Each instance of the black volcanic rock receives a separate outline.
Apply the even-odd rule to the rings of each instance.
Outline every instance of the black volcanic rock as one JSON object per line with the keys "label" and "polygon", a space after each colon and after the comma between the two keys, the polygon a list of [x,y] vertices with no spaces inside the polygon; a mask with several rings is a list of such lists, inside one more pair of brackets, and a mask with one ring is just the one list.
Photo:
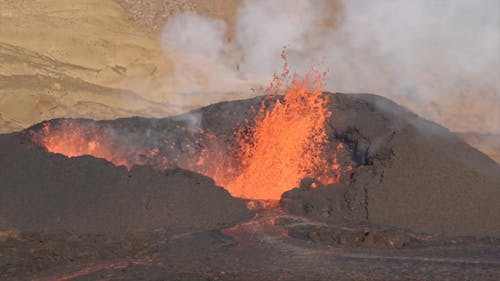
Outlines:
{"label": "black volcanic rock", "polygon": [[500,237],[500,166],[485,155],[465,143],[445,128],[421,118],[387,99],[375,95],[363,94],[352,95],[332,94],[330,106],[333,115],[329,122],[330,134],[347,144],[351,149],[353,158],[357,164],[349,180],[344,181],[341,185],[334,185],[315,189],[297,188],[283,194],[281,203],[284,209],[292,213],[313,217],[322,221],[356,223],[368,223],[448,236],[489,236]]}
{"label": "black volcanic rock", "polygon": [[130,172],[124,167],[116,167],[107,161],[88,156],[71,158],[58,154],[49,153],[28,143],[22,134],[0,135],[0,216],[9,227],[22,231],[71,231],[83,233],[114,233],[164,231],[171,233],[223,228],[249,218],[251,214],[242,201],[232,198],[226,190],[215,185],[213,179],[185,170],[169,170],[160,172],[144,166],[134,166]]}

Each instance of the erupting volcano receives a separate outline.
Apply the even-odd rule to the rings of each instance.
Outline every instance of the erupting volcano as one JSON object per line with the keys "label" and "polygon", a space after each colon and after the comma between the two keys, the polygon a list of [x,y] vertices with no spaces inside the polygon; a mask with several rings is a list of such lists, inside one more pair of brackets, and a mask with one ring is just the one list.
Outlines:
{"label": "erupting volcano", "polygon": [[[352,272],[343,265],[352,263],[359,272],[358,260],[369,258],[381,268],[388,266],[385,257],[403,262],[428,260],[435,255],[435,249],[427,245],[447,245],[448,237],[469,236],[479,239],[499,236],[500,166],[438,125],[423,119],[385,98],[368,94],[348,94],[321,92],[321,75],[313,71],[302,79],[278,76],[262,97],[213,104],[182,115],[160,119],[136,117],[112,120],[56,119],[43,122],[21,132],[0,136],[0,182],[5,185],[0,191],[0,225],[10,237],[19,229],[21,234],[8,249],[27,247],[23,252],[7,251],[8,260],[38,253],[30,250],[46,247],[38,241],[64,241],[51,256],[66,260],[80,259],[80,248],[112,249],[111,259],[128,256],[131,251],[138,257],[131,266],[149,276],[152,268],[158,271],[159,279],[192,280],[192,276],[177,278],[177,272],[197,272],[206,265],[253,280],[277,280],[283,273],[274,271],[277,260],[282,268],[291,268],[290,280],[307,279],[312,269],[318,280],[332,280],[336,270]],[[497,253],[499,241],[477,248],[477,240],[460,239],[458,247],[473,256],[485,248]],[[457,273],[441,261],[456,263],[456,254],[446,254],[432,269],[445,275]],[[498,262],[467,260],[470,265],[496,267]],[[387,248],[405,248],[401,258],[393,257]],[[329,255],[337,246],[347,250],[349,256]],[[67,255],[67,245],[76,239],[80,245]],[[117,274],[129,274],[90,265],[90,272],[92,268]],[[411,247],[417,247],[424,257],[415,257]],[[116,239],[131,247],[109,245]],[[54,236],[36,236],[45,231],[54,231]],[[18,263],[16,272],[23,272],[25,263]],[[256,268],[266,276],[252,275]],[[372,272],[369,266],[365,276],[371,276]],[[220,280],[239,280],[230,276]],[[134,237],[135,233],[151,235]],[[125,238],[112,238],[125,233]],[[91,251],[89,260],[95,259]]]}
{"label": "erupting volcano", "polygon": [[[214,179],[218,185],[224,186],[234,197],[254,199],[280,199],[283,192],[299,185],[301,179],[308,177],[319,179],[324,185],[339,183],[342,175],[353,169],[347,158],[340,166],[337,154],[345,154],[345,145],[339,142],[334,152],[327,148],[329,140],[326,127],[326,123],[333,113],[328,110],[328,96],[322,93],[322,78],[326,75],[313,70],[300,80],[295,74],[290,81],[285,55],[281,55],[285,61],[285,71],[272,82],[253,117],[245,118],[241,124],[233,129],[233,136],[228,145],[227,141],[221,141],[218,136],[208,129],[200,129],[194,132],[195,138],[193,143],[183,144],[177,141],[169,142],[165,139],[155,139],[160,145],[146,147],[134,142],[134,138],[93,122],[84,122],[77,120],[66,120],[53,124],[49,121],[44,123],[41,131],[32,131],[32,140],[50,152],[58,153],[71,157],[87,155],[105,159],[118,166],[125,166],[130,170],[133,165],[150,165],[162,170],[174,167],[180,167],[204,174]],[[279,93],[284,89],[283,96]]]}
{"label": "erupting volcano", "polygon": [[276,0],[158,0],[0,1],[0,280],[211,280],[228,281],[363,280],[367,281],[436,280],[500,280],[500,165],[487,156],[497,157],[500,128],[495,115],[500,99],[498,77],[498,0],[473,1],[465,0],[420,1]]}

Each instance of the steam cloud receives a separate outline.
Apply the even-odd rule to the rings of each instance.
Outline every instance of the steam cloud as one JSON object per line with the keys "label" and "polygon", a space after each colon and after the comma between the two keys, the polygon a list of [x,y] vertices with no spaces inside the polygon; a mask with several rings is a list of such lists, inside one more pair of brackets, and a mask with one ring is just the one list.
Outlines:
{"label": "steam cloud", "polygon": [[244,2],[238,12],[235,36],[229,40],[226,35],[227,27],[223,21],[203,17],[194,13],[187,13],[172,17],[164,28],[162,38],[166,54],[175,60],[175,73],[168,81],[179,92],[177,102],[189,106],[193,100],[206,104],[222,100],[242,97],[234,94],[243,92],[248,96],[254,94],[247,90],[258,85],[265,86],[273,73],[280,72],[282,64],[279,55],[285,45],[291,69],[302,75],[316,65],[329,71],[326,90],[342,92],[366,92],[379,94],[390,98],[423,116],[443,124],[452,130],[500,133],[500,38],[500,0],[423,0],[419,1],[401,0],[370,1],[366,0],[345,0],[335,4],[330,1],[274,0],[254,0]]}

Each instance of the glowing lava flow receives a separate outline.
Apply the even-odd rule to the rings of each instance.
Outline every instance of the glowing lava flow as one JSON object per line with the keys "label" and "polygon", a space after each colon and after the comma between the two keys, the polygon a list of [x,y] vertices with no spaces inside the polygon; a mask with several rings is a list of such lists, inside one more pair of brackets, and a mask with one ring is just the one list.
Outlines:
{"label": "glowing lava flow", "polygon": [[69,120],[62,120],[57,129],[53,129],[50,123],[43,123],[42,136],[35,135],[37,143],[43,146],[50,152],[63,154],[69,157],[75,157],[85,155],[91,155],[97,158],[103,158],[111,162],[117,166],[125,166],[130,168],[132,164],[128,161],[123,153],[118,149],[113,147],[104,132],[99,130],[98,126],[88,125],[84,126],[76,122]]}
{"label": "glowing lava flow", "polygon": [[[243,168],[241,174],[225,186],[233,196],[246,198],[261,199],[279,199],[282,193],[299,184],[301,179],[308,177],[321,177],[320,171],[328,167],[328,161],[324,154],[324,149],[326,140],[325,123],[330,114],[327,109],[328,97],[322,94],[322,85],[318,76],[312,81],[309,73],[303,80],[294,80],[284,94],[283,101],[278,100],[271,110],[267,110],[262,106],[256,118],[256,124],[253,130],[253,135],[250,140],[243,140],[241,144],[242,153],[241,164]],[[309,90],[307,85],[313,81],[314,89]],[[320,180],[331,184],[331,180],[324,178]]]}
{"label": "glowing lava flow", "polygon": [[155,147],[151,149],[141,149],[133,148],[129,145],[119,144],[113,140],[117,138],[117,134],[110,128],[103,127],[91,122],[84,123],[81,121],[68,119],[66,120],[58,120],[56,125],[46,121],[42,125],[42,130],[38,133],[32,132],[32,140],[37,144],[43,147],[49,152],[62,154],[69,157],[76,157],[86,155],[90,155],[97,158],[105,159],[117,166],[125,166],[129,170],[135,165],[149,165],[159,169],[167,169],[167,161],[166,156],[160,154],[159,149]]}
{"label": "glowing lava flow", "polygon": [[[353,168],[347,162],[338,160],[337,154],[347,152],[343,143],[330,143],[325,124],[332,114],[328,109],[328,96],[322,93],[322,75],[314,71],[299,79],[295,76],[290,83],[284,82],[289,73],[284,53],[285,71],[281,76],[277,76],[269,88],[258,112],[253,121],[241,125],[236,132],[234,142],[238,148],[224,154],[217,143],[217,136],[205,129],[198,132],[200,139],[180,150],[177,148],[181,142],[157,147],[144,147],[120,135],[110,127],[100,124],[75,120],[59,120],[54,123],[47,122],[43,124],[42,129],[32,135],[33,141],[50,152],[63,154],[69,157],[88,155],[105,159],[118,166],[125,166],[130,169],[135,164],[149,165],[161,170],[176,167],[182,167],[208,176],[214,179],[218,185],[224,186],[233,196],[252,199],[269,199],[278,200],[285,191],[298,186],[303,178],[309,177],[314,178],[325,184],[338,183],[341,175]],[[204,147],[199,152],[196,147]],[[284,92],[283,96],[277,95]]]}

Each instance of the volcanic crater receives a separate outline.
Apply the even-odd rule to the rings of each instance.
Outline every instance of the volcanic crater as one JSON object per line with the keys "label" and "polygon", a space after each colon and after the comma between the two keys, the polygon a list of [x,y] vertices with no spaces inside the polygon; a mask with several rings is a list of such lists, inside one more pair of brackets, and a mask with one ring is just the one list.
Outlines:
{"label": "volcanic crater", "polygon": [[[345,94],[306,90],[303,84],[284,95],[271,94],[250,99],[218,103],[178,116],[156,119],[135,117],[103,121],[83,119],[56,119],[43,122],[20,132],[0,136],[1,168],[0,215],[3,219],[3,238],[26,242],[38,233],[100,233],[114,236],[129,233],[154,233],[168,237],[176,257],[166,254],[177,262],[203,240],[214,242],[199,258],[219,250],[229,257],[241,253],[238,247],[258,247],[254,237],[260,237],[275,246],[293,248],[289,239],[307,240],[345,247],[405,248],[451,241],[478,241],[496,250],[500,233],[500,165],[451,134],[447,129],[420,117],[387,99],[372,94]],[[237,269],[249,276],[248,264],[238,264]],[[268,257],[277,257],[282,252],[276,248]],[[158,238],[150,238],[148,242],[158,247]],[[276,235],[286,240],[277,246]],[[14,270],[21,271],[24,265],[20,262]],[[49,263],[38,266],[45,268],[55,265]],[[216,234],[211,231],[227,229]]]}
{"label": "volcanic crater", "polygon": [[[311,102],[301,97],[302,108],[286,108],[279,118],[306,120],[306,125],[269,118],[277,105],[287,105],[286,96],[266,96],[240,101],[225,102],[205,107],[183,115],[161,119],[129,118],[106,121],[97,121],[81,119],[54,119],[34,126],[19,134],[25,143],[69,156],[91,155],[108,160],[115,165],[127,167],[130,178],[136,176],[134,166],[149,166],[156,170],[185,169],[210,177],[237,198],[280,200],[284,209],[295,214],[312,216],[316,219],[339,222],[372,223],[416,231],[454,236],[500,236],[500,226],[496,223],[500,208],[497,202],[500,195],[500,169],[498,164],[458,139],[445,128],[421,118],[385,98],[367,94],[348,95],[337,93],[321,93],[314,97],[314,102],[326,102],[304,112]],[[267,130],[264,139],[258,139],[258,130]],[[307,117],[321,114],[325,117]],[[259,151],[259,146],[268,146]],[[241,176],[247,182],[241,183]]]}

